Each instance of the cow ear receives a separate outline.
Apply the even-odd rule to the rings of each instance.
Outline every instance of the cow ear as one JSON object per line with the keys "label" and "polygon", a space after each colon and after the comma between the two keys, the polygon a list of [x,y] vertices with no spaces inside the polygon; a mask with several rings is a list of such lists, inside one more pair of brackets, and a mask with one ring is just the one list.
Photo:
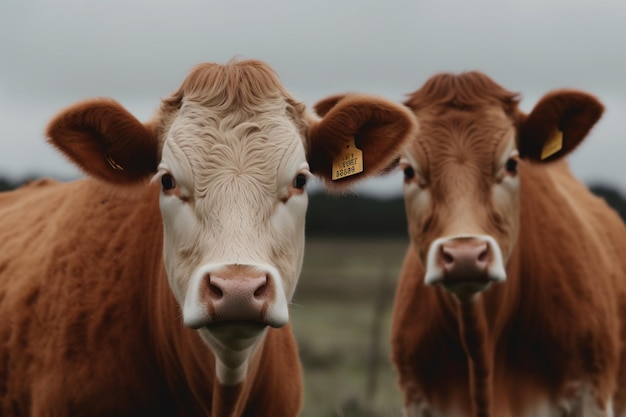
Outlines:
{"label": "cow ear", "polygon": [[49,142],[63,153],[73,162],[89,175],[112,183],[127,184],[138,182],[151,176],[156,170],[158,159],[158,143],[154,129],[141,123],[121,105],[112,99],[100,98],[77,103],[56,115],[48,125],[46,132]]}
{"label": "cow ear", "polygon": [[[417,122],[413,114],[403,106],[380,98],[354,94],[343,96],[334,96],[322,101],[321,112],[325,114],[322,119],[312,123],[309,131],[307,157],[312,172],[322,178],[331,189],[341,189],[368,176],[382,174],[399,156],[403,147],[416,132]],[[337,167],[342,165],[342,161],[347,161],[350,168],[350,155],[356,155],[360,160],[356,161],[362,168],[361,172],[356,171],[347,175],[343,172],[339,175],[333,175],[333,171],[337,171]]]}
{"label": "cow ear", "polygon": [[603,113],[604,107],[596,98],[586,93],[570,90],[560,90],[548,94],[541,99],[527,117],[522,117],[519,123],[518,140],[518,147],[520,156],[536,162],[551,161],[559,159],[573,151],[584,139]]}
{"label": "cow ear", "polygon": [[340,101],[347,95],[345,94],[336,94],[338,95],[333,95],[319,101],[313,106],[315,113],[321,117],[323,117]]}

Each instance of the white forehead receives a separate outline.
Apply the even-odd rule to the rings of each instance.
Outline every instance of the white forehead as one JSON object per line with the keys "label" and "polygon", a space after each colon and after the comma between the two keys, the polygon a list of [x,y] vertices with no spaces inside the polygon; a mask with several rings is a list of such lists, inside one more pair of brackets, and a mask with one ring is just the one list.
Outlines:
{"label": "white forehead", "polygon": [[168,170],[197,196],[201,197],[212,187],[227,183],[232,180],[256,183],[271,192],[280,186],[281,182],[290,178],[306,161],[302,134],[293,119],[288,115],[285,102],[280,100],[269,100],[256,109],[231,109],[227,112],[195,102],[184,102],[172,123],[164,142],[162,158],[162,166]]}

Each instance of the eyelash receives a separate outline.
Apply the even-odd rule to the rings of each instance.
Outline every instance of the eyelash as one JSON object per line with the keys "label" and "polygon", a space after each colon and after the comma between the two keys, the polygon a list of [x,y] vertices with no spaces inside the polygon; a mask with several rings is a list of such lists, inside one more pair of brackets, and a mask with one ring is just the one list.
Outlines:
{"label": "eyelash", "polygon": [[303,173],[298,173],[294,179],[292,184],[293,188],[300,190],[304,190],[306,186],[308,180],[307,176]]}
{"label": "eyelash", "polygon": [[410,166],[408,166],[404,168],[404,176],[406,181],[408,181],[414,178],[415,177],[415,173],[414,169]]}
{"label": "eyelash", "polygon": [[421,188],[425,188],[429,185],[425,178],[410,165],[407,160],[401,160],[399,164],[400,167],[403,167],[404,179],[405,184],[408,184],[410,182],[414,182]]}
{"label": "eyelash", "polygon": [[293,179],[285,196],[281,198],[282,203],[286,203],[292,196],[296,195],[300,195],[305,193],[306,187],[310,174],[307,169],[298,173]]}
{"label": "eyelash", "polygon": [[174,196],[184,202],[188,202],[192,200],[190,197],[183,195],[181,190],[172,174],[168,172],[161,173],[160,179],[161,187],[163,194],[170,196]]}
{"label": "eyelash", "polygon": [[499,170],[496,178],[496,182],[499,183],[503,181],[507,177],[511,178],[515,178],[518,174],[519,162],[520,162],[517,154],[514,154],[508,158],[504,164]]}
{"label": "eyelash", "polygon": [[512,157],[506,161],[504,168],[508,173],[512,175],[516,175],[517,173],[518,161],[516,158]]}
{"label": "eyelash", "polygon": [[163,191],[168,191],[173,189],[176,188],[176,183],[172,175],[168,173],[164,173],[161,177],[161,182]]}

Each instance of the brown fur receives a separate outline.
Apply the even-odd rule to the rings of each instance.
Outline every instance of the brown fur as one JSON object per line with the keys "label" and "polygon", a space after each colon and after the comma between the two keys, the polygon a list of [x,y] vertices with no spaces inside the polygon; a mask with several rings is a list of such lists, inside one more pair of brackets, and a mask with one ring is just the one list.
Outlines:
{"label": "brown fur", "polygon": [[547,159],[553,160],[572,151],[586,136],[603,113],[604,107],[597,99],[586,94],[571,90],[560,90],[547,95],[538,103],[528,117],[520,125],[519,133],[521,145],[519,149],[521,156],[536,161],[540,159],[542,147],[546,140],[558,130],[563,132],[563,150]]}
{"label": "brown fur", "polygon": [[339,95],[330,96],[324,99],[319,101],[314,105],[314,109],[316,114],[322,117],[326,115],[333,107],[347,95],[345,94],[337,94]]}
{"label": "brown fur", "polygon": [[[395,155],[399,154],[405,142],[393,139],[398,137],[409,138],[414,135],[416,126],[413,117],[410,112],[400,111],[396,108],[389,105],[388,101],[378,98],[352,94],[344,97],[339,100],[337,95],[323,101],[331,103],[337,98],[337,102],[325,112],[322,121],[311,128],[308,157],[312,172],[322,176],[329,187],[338,188],[363,177],[368,172],[379,174],[384,173],[386,168],[392,163],[392,159],[381,159],[379,155]],[[364,173],[358,174],[331,182],[333,156],[338,154],[353,141],[355,146],[363,151],[363,159]],[[317,104],[320,109],[323,104]]]}
{"label": "brown fur", "polygon": [[[0,256],[0,308],[2,344],[0,409],[5,416],[53,414],[72,416],[116,415],[120,416],[226,415],[212,409],[221,388],[213,382],[214,365],[212,356],[193,330],[183,327],[178,307],[169,289],[162,265],[154,260],[161,259],[161,224],[158,206],[158,187],[147,188],[137,195],[118,192],[91,179],[67,184],[53,183],[38,187],[32,186],[0,195],[0,212],[3,218],[3,250]],[[297,363],[297,349],[289,327],[270,330],[255,374],[263,374],[260,378],[251,377],[240,390],[247,394],[221,406],[238,408],[243,416],[271,415],[294,416],[299,408],[301,370]],[[269,402],[267,396],[279,396],[280,401]],[[281,378],[269,376],[279,370]]]}
{"label": "brown fur", "polygon": [[[611,399],[617,416],[626,413],[626,359],[623,347],[626,337],[626,229],[616,213],[575,178],[563,161],[541,164],[536,148],[558,127],[564,132],[564,148],[552,160],[566,156],[582,141],[602,112],[602,105],[594,98],[582,92],[560,91],[546,95],[527,117],[517,107],[516,94],[508,92],[484,75],[476,72],[456,76],[448,74],[437,75],[409,97],[406,104],[413,109],[422,127],[410,149],[423,158],[419,161],[432,203],[424,214],[408,211],[411,240],[397,289],[392,331],[393,360],[398,371],[407,406],[419,401],[440,412],[458,410],[465,416],[520,416],[540,400],[558,402],[571,394],[573,381],[589,382],[595,399],[602,407]],[[473,304],[462,305],[443,288],[424,286],[424,257],[430,243],[458,224],[464,222],[490,234],[511,253],[506,266],[507,280],[484,291]],[[519,164],[519,236],[507,244],[512,232],[491,201],[494,152],[509,129],[517,132],[516,139],[523,159]]]}
{"label": "brown fur", "polygon": [[[105,98],[81,102],[66,109],[49,124],[46,136],[53,139],[62,136],[62,141],[54,142],[72,161],[76,161],[86,173],[109,181],[118,183],[135,182],[145,178],[146,174],[156,170],[157,162],[157,144],[154,133],[151,128],[141,123],[117,102]],[[90,141],[85,140],[85,136],[90,136]],[[119,165],[114,169],[112,164]],[[104,154],[105,158],[100,157]]]}
{"label": "brown fur", "polygon": [[[281,85],[272,70],[260,61],[242,61],[225,65],[205,64],[195,68],[179,90],[164,100],[152,121],[144,125],[110,98],[85,101],[62,111],[48,126],[49,141],[92,177],[66,184],[42,180],[12,192],[0,194],[0,393],[0,416],[48,415],[61,416],[255,416],[294,417],[300,412],[302,389],[301,369],[296,345],[290,326],[269,329],[253,358],[242,383],[228,387],[217,382],[215,357],[196,331],[183,326],[180,307],[168,283],[163,262],[163,225],[159,208],[160,187],[145,181],[154,175],[165,136],[184,100],[207,100],[206,106],[219,106],[209,100],[208,90],[222,97],[221,104],[229,102],[224,117],[237,117],[256,108],[246,106],[252,102],[279,101],[304,137],[294,137],[294,144],[303,139],[321,166],[323,158],[334,156],[316,147],[333,148],[328,142],[339,139],[333,132],[344,129],[343,123],[365,133],[373,145],[363,141],[364,152],[383,151],[376,156],[385,162],[393,159],[415,125],[412,117],[400,105],[359,97],[334,113],[336,119],[328,120],[305,114],[304,106],[293,99]],[[404,119],[402,130],[386,121]],[[316,132],[312,137],[305,137],[310,128]],[[376,173],[368,168],[366,175]]]}

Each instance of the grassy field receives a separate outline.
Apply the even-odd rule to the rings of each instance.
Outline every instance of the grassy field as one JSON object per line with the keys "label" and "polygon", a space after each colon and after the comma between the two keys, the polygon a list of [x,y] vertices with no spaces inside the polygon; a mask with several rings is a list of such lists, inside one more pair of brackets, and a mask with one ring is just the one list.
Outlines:
{"label": "grassy field", "polygon": [[408,241],[404,239],[366,240],[324,239],[307,239],[303,271],[292,309],[292,322],[298,341],[305,374],[305,401],[302,417],[357,417],[401,416],[401,398],[396,381],[396,375],[390,362],[389,331],[394,290]]}

